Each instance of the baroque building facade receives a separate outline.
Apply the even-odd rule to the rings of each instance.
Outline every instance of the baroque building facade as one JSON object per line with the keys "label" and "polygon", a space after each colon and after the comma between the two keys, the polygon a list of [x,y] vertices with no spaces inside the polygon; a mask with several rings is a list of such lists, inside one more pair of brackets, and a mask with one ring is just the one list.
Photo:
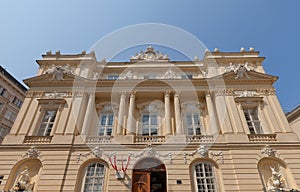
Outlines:
{"label": "baroque building facade", "polygon": [[147,47],[145,51],[138,53],[127,62],[117,62],[97,61],[95,54],[84,52],[74,55],[47,52],[41,60],[37,60],[39,67],[37,76],[24,80],[29,87],[23,105],[13,127],[0,146],[0,191],[73,191],[91,192],[110,191],[158,192],[162,191],[177,192],[195,191],[200,192],[217,192],[297,191],[300,185],[300,140],[290,126],[277,98],[273,84],[278,78],[265,73],[262,65],[264,58],[252,48],[248,51],[242,48],[240,52],[221,52],[216,49],[212,52],[206,52],[202,60],[186,61],[171,61],[168,56],[156,51],[151,47]]}
{"label": "baroque building facade", "polygon": [[1,66],[0,67],[0,143],[1,143],[3,139],[9,132],[14,122],[22,104],[25,97],[25,94],[27,89],[19,82],[6,70]]}

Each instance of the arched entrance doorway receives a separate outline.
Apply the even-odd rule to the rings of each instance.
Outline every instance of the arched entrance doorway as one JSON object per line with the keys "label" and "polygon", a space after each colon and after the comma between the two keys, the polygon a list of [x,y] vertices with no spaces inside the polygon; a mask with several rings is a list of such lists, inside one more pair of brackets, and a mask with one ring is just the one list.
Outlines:
{"label": "arched entrance doorway", "polygon": [[165,166],[160,160],[153,158],[146,158],[138,161],[135,166],[133,170],[132,185],[132,192],[166,192],[167,190],[166,174],[166,170]]}

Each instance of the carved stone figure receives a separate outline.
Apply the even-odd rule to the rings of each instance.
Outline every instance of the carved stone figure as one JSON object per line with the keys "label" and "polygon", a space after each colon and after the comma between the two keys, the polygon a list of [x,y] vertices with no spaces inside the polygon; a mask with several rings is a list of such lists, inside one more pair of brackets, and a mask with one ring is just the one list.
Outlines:
{"label": "carved stone figure", "polygon": [[157,51],[155,51],[153,47],[149,46],[147,47],[145,52],[141,51],[138,53],[136,53],[136,55],[131,57],[131,60],[144,60],[148,61],[161,60],[169,60],[169,57],[167,55],[163,55],[161,52]]}
{"label": "carved stone figure", "polygon": [[31,178],[28,171],[29,170],[28,167],[24,167],[24,169],[19,175],[17,178],[16,183],[12,190],[13,191],[19,192],[20,191],[32,191],[34,186],[34,182]]}
{"label": "carved stone figure", "polygon": [[164,78],[169,79],[175,78],[176,77],[176,73],[170,69],[169,69],[165,72],[164,77]]}
{"label": "carved stone figure", "polygon": [[241,65],[238,69],[236,73],[237,74],[236,78],[238,79],[243,78],[249,78],[248,74],[247,73],[248,69],[245,67],[247,66]]}
{"label": "carved stone figure", "polygon": [[267,187],[269,192],[270,191],[283,190],[285,186],[284,183],[284,181],[282,177],[282,173],[280,171],[276,171],[274,167],[270,167],[272,175],[268,180]]}

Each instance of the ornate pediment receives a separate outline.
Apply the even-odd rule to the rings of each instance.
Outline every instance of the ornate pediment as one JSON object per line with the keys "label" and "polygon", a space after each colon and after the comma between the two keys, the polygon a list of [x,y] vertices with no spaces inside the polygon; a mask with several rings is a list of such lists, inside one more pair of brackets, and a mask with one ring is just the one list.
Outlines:
{"label": "ornate pediment", "polygon": [[150,46],[148,46],[145,51],[142,51],[142,50],[134,56],[132,56],[130,60],[133,61],[169,61],[169,59],[168,55],[165,54],[165,55],[160,52],[161,51],[154,50],[154,48]]}
{"label": "ornate pediment", "polygon": [[233,71],[227,72],[223,74],[212,78],[213,79],[224,79],[224,81],[231,81],[250,80],[254,80],[269,81],[272,83],[274,83],[278,78],[278,77],[262,73],[252,70],[247,70],[246,68],[242,68],[242,69],[235,71]]}
{"label": "ornate pediment", "polygon": [[24,80],[25,83],[29,86],[36,84],[48,83],[46,84],[48,84],[52,82],[65,82],[69,81],[73,82],[75,79],[78,80],[86,80],[86,79],[75,75],[70,73],[63,73],[60,72],[56,73],[47,73],[37,76],[27,79]]}

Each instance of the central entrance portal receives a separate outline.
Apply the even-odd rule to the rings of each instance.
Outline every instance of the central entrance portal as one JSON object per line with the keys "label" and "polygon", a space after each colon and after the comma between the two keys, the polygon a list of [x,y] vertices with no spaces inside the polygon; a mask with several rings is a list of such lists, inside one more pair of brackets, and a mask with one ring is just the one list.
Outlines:
{"label": "central entrance portal", "polygon": [[132,185],[132,192],[167,192],[166,177],[166,170],[165,166],[160,160],[153,158],[146,158],[139,161],[138,161],[133,170]]}

